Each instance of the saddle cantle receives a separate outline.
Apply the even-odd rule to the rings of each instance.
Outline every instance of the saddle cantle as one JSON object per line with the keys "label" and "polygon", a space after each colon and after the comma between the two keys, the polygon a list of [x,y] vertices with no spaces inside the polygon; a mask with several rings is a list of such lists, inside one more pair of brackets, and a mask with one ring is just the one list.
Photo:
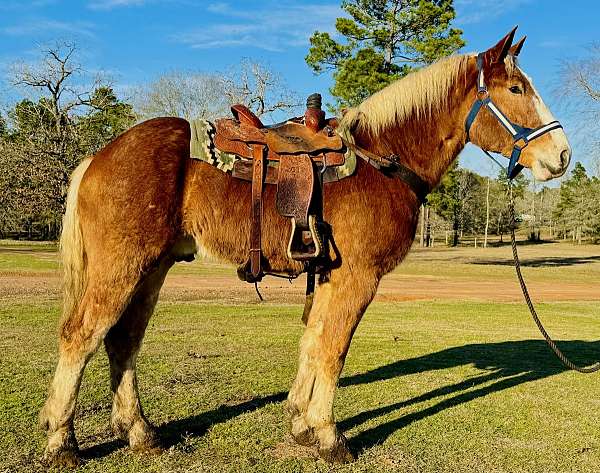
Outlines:
{"label": "saddle cantle", "polygon": [[252,181],[250,253],[248,262],[238,270],[238,274],[244,281],[257,282],[264,276],[263,267],[265,260],[261,249],[262,197],[264,184],[277,184],[276,206],[279,213],[291,219],[291,231],[287,248],[288,257],[303,262],[313,268],[324,266],[329,256],[329,225],[323,220],[322,189],[322,169],[344,165],[346,148],[341,138],[335,131],[336,119],[325,120],[325,114],[321,109],[321,95],[313,94],[307,99],[307,109],[303,117],[291,119],[283,123],[271,126],[264,126],[258,117],[243,105],[233,105],[232,110],[233,117],[215,120],[214,146],[221,151],[241,157],[234,165],[232,175],[237,178]]}

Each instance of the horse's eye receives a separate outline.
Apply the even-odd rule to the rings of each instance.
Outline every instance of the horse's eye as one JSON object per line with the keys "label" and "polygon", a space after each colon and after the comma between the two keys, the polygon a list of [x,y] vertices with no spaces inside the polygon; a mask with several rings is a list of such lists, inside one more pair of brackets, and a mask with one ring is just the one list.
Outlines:
{"label": "horse's eye", "polygon": [[522,94],[523,92],[523,90],[518,86],[516,85],[509,88],[510,92],[514,94]]}

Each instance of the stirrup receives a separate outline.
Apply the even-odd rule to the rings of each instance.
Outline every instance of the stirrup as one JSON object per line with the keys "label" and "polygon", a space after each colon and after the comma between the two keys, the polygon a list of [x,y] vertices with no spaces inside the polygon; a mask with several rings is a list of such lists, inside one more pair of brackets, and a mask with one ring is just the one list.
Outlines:
{"label": "stirrup", "polygon": [[314,259],[323,256],[324,251],[327,247],[327,224],[322,221],[318,222],[315,215],[308,215],[308,228],[296,225],[295,217],[290,219],[292,225],[290,239],[288,244],[287,253],[289,258],[300,261],[305,261]]}
{"label": "stirrup", "polygon": [[260,273],[256,276],[252,275],[251,264],[251,259],[249,258],[246,262],[241,265],[237,267],[237,275],[240,280],[246,282],[251,283],[260,282],[265,275],[263,268],[268,267],[268,261],[261,252],[261,268]]}

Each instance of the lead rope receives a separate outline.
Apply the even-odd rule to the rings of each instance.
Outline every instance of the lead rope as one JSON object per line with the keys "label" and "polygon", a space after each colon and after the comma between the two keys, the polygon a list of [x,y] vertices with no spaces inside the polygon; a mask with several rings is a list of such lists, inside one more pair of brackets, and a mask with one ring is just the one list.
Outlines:
{"label": "lead rope", "polygon": [[515,231],[516,221],[515,217],[514,204],[513,189],[511,181],[509,179],[509,208],[511,223],[511,243],[516,273],[521,287],[522,292],[533,319],[549,346],[563,363],[567,368],[583,373],[592,373],[600,370],[600,361],[591,366],[583,367],[576,365],[568,359],[557,346],[545,329],[539,318],[532,302],[525,282],[521,272],[520,262],[517,250]]}

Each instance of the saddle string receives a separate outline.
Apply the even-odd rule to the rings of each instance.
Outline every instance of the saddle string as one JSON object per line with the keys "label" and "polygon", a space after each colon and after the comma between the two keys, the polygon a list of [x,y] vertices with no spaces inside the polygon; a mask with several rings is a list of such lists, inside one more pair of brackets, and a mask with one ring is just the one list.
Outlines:
{"label": "saddle string", "polygon": [[[286,279],[291,285],[293,280],[297,279],[304,271],[304,270],[300,273],[288,274],[284,274],[269,272],[265,272],[264,275],[281,279]],[[255,281],[254,284],[255,290],[261,303],[265,300],[261,293],[258,285],[258,281]]]}
{"label": "saddle string", "polygon": [[255,290],[258,296],[260,302],[262,302],[265,300],[260,292],[258,285],[258,281],[255,281],[254,284]]}
{"label": "saddle string", "polygon": [[[572,370],[582,373],[593,373],[600,370],[600,362],[596,362],[593,366],[579,366],[572,362],[558,347],[546,330],[538,315],[530,296],[529,292],[521,271],[520,259],[518,255],[515,232],[516,224],[514,198],[512,179],[508,179],[508,184],[510,225],[511,233],[511,245],[515,269],[524,298],[532,317],[540,332],[549,346],[555,354],[566,367]],[[500,168],[505,169],[489,152],[483,150],[485,154],[497,164]]]}

